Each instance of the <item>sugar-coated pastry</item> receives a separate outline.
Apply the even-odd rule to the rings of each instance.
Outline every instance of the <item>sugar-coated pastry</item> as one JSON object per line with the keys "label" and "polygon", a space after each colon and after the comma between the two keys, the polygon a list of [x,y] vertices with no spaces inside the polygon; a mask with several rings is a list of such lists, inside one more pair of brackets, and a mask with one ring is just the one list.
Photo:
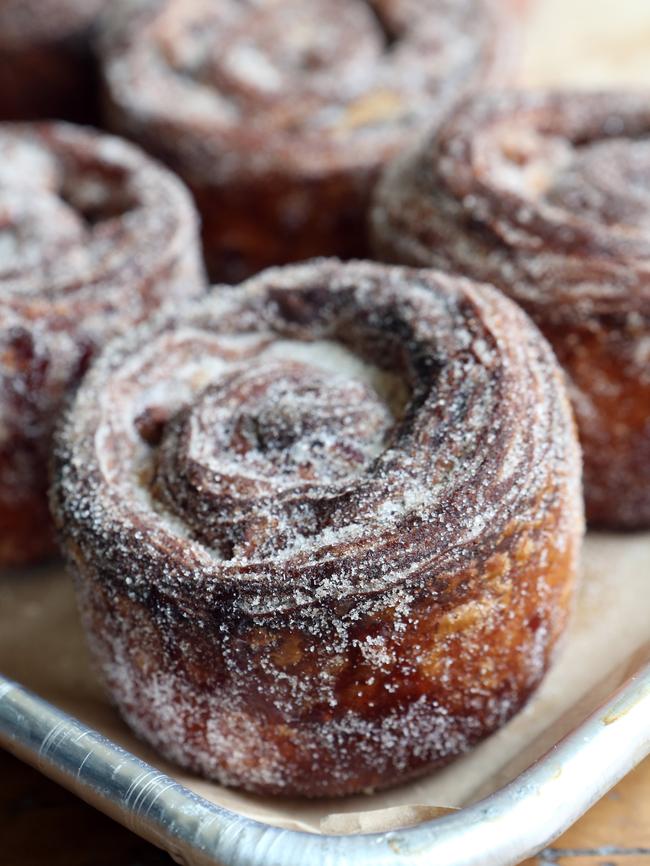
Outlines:
{"label": "sugar-coated pastry", "polygon": [[534,92],[486,95],[468,100],[436,134],[391,166],[379,187],[372,217],[376,252],[385,260],[457,271],[494,284],[517,301],[531,314],[554,348],[567,374],[583,448],[587,518],[591,524],[628,529],[650,527],[650,94],[640,93]]}
{"label": "sugar-coated pastry", "polygon": [[108,339],[147,317],[165,302],[199,294],[203,285],[196,215],[188,193],[177,179],[133,146],[115,138],[68,124],[0,124],[0,566],[26,563],[46,556],[54,549],[47,503],[47,467],[52,429],[65,395],[79,380],[94,354]]}
{"label": "sugar-coated pastry", "polygon": [[266,266],[323,254],[362,255],[367,251],[366,214],[369,191],[381,166],[417,131],[433,123],[463,94],[489,81],[502,80],[512,65],[511,38],[517,15],[506,13],[499,0],[271,0],[256,2],[194,0],[121,0],[114,2],[104,24],[101,42],[109,124],[167,162],[191,186],[202,215],[205,256],[213,279],[235,282]]}
{"label": "sugar-coated pastry", "polygon": [[177,763],[224,783],[263,793],[312,796],[339,795],[394,784],[451,760],[502,725],[521,707],[542,679],[569,612],[582,530],[579,452],[562,375],[550,348],[520,308],[492,288],[431,271],[321,260],[266,271],[238,288],[222,290],[113,344],[85,378],[58,438],[52,504],[64,551],[76,579],[80,608],[92,653],[116,705],[135,732]]}

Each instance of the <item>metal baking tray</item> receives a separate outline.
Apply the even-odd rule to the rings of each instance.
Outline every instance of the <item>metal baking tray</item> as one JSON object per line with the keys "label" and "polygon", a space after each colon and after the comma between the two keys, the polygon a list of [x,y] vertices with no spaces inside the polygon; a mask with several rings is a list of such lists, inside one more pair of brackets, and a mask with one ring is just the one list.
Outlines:
{"label": "metal baking tray", "polygon": [[380,833],[338,836],[282,829],[256,821],[209,802],[20,685],[0,676],[0,745],[141,836],[170,853],[177,862],[191,866],[289,866],[416,866],[509,866],[543,849],[650,752],[650,649],[645,648],[626,664],[634,673],[606,701],[515,780],[480,801],[445,816],[405,829]]}

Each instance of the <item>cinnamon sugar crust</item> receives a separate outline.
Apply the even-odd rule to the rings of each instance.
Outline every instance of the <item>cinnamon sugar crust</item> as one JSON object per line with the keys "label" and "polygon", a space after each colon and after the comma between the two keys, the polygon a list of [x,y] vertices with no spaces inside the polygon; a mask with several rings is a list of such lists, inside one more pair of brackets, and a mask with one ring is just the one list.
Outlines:
{"label": "cinnamon sugar crust", "polygon": [[544,674],[569,612],[582,530],[579,452],[561,374],[549,347],[522,312],[491,288],[429,271],[321,260],[262,273],[236,290],[223,290],[139,329],[111,346],[89,372],[59,433],[51,500],[62,545],[76,580],[81,610],[93,656],[121,713],[134,730],[168,757],[219,782],[265,793],[329,796],[390,785],[447,762],[503,724],[523,705]]}
{"label": "cinnamon sugar crust", "polygon": [[101,44],[109,124],[167,162],[191,186],[202,214],[206,260],[213,279],[236,282],[263,267],[325,254],[361,255],[367,252],[365,214],[369,192],[380,167],[416,133],[434,123],[460,96],[490,80],[503,81],[511,66],[512,19],[488,0],[279,0],[256,2],[193,0],[119,0],[103,22]]}
{"label": "cinnamon sugar crust", "polygon": [[630,529],[650,526],[650,187],[650,112],[646,93],[501,93],[470,99],[443,124],[439,132],[393,163],[380,184],[372,217],[375,250],[386,260],[462,272],[477,279],[490,281],[520,303],[531,315],[552,344],[567,374],[584,452],[587,516],[591,524]]}
{"label": "cinnamon sugar crust", "polygon": [[189,195],[180,182],[131,145],[106,135],[64,124],[4,124],[0,126],[0,364],[0,564],[19,564],[43,557],[54,549],[47,503],[47,464],[53,424],[67,392],[78,382],[92,358],[108,339],[148,316],[167,301],[197,295],[202,289],[204,280],[199,254],[197,220]]}

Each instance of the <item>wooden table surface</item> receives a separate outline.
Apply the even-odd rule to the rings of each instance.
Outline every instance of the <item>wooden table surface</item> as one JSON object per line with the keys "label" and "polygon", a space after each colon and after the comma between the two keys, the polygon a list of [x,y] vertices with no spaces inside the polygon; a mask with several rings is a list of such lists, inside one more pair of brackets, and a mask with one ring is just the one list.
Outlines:
{"label": "wooden table surface", "polygon": [[[32,769],[0,750],[0,866],[172,866],[171,858],[88,806]],[[537,857],[527,861],[527,866],[650,866],[650,758],[608,794],[559,840]]]}

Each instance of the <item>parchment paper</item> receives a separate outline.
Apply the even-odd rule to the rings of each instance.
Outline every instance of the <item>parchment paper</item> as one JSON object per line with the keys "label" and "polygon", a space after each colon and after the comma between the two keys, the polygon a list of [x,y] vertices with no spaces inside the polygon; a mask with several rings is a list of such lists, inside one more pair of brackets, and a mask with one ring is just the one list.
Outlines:
{"label": "parchment paper", "polygon": [[[384,793],[332,801],[284,801],[239,793],[193,778],[165,762],[131,735],[104,697],[92,673],[77,618],[71,585],[59,566],[25,574],[0,575],[0,670],[117,742],[211,801],[271,824],[316,832],[364,832],[409,826],[487,794],[513,778],[592,709],[642,661],[650,641],[650,533],[632,535],[591,535],[584,550],[582,587],[570,632],[549,676],[535,698],[517,718],[474,751],[446,769],[418,781]],[[580,85],[644,84],[650,87],[650,2],[643,0],[539,0],[526,34],[522,81],[531,84],[571,84]]]}

